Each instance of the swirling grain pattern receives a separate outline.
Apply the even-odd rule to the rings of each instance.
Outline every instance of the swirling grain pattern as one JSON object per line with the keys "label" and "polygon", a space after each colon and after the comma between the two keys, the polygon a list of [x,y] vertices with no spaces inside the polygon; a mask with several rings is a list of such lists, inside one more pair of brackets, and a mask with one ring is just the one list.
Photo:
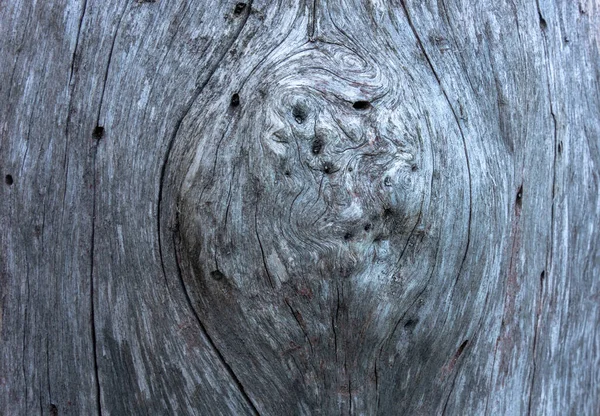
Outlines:
{"label": "swirling grain pattern", "polygon": [[0,1],[0,311],[0,414],[5,415],[486,415],[597,415],[600,401],[600,172],[599,2],[594,0],[161,0]]}
{"label": "swirling grain pattern", "polygon": [[[387,397],[405,401],[408,409],[410,390],[389,382],[406,370],[415,387],[433,382],[447,358],[411,341],[417,325],[431,330],[439,311],[420,312],[421,307],[437,295],[430,287],[456,270],[460,255],[454,241],[464,241],[468,233],[470,180],[464,146],[441,93],[421,58],[416,71],[399,64],[402,56],[385,44],[385,36],[377,43],[377,56],[359,43],[329,41],[323,27],[313,39],[306,39],[305,20],[299,19],[288,36],[232,90],[232,99],[209,104],[194,129],[198,134],[188,151],[192,160],[183,180],[178,203],[182,256],[188,260],[182,271],[209,333],[261,412],[290,414],[373,413]],[[424,100],[405,88],[408,81],[418,79],[420,70],[426,73]],[[448,202],[458,194],[464,201],[455,207]],[[433,126],[429,120],[438,114],[442,122]],[[452,238],[443,235],[443,229],[453,229]]]}

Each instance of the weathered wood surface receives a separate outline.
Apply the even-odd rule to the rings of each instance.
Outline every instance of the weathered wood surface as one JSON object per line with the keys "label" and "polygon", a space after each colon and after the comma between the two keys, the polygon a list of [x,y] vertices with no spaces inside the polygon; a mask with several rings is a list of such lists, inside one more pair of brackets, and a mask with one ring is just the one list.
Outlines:
{"label": "weathered wood surface", "polygon": [[68,0],[47,2],[17,0],[0,3],[0,341],[0,414],[60,414],[382,414],[596,415],[600,410],[600,204],[599,195],[600,137],[600,5],[595,0],[403,1],[220,2],[216,1],[97,2]]}

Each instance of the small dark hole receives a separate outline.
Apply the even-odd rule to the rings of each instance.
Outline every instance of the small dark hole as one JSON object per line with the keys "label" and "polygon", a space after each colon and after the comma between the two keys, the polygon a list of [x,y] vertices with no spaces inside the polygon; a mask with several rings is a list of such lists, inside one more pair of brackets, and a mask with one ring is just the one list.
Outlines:
{"label": "small dark hole", "polygon": [[411,329],[415,327],[417,323],[417,321],[412,319],[410,319],[404,324],[404,328],[409,329]]}
{"label": "small dark hole", "polygon": [[463,352],[466,347],[468,343],[468,340],[465,340],[459,347],[455,355],[455,359],[458,359]]}
{"label": "small dark hole", "polygon": [[543,284],[543,282],[545,278],[545,273],[544,269],[541,273],[540,278],[541,283]]}
{"label": "small dark hole", "polygon": [[305,120],[307,116],[305,109],[300,106],[296,105],[292,110],[292,115],[298,124],[302,124]]}
{"label": "small dark hole", "polygon": [[357,101],[353,103],[353,108],[359,110],[364,110],[370,108],[371,104],[367,101]]}
{"label": "small dark hole", "polygon": [[344,236],[344,240],[347,241],[351,240],[353,237],[354,236],[350,233],[346,233]]}
{"label": "small dark hole", "polygon": [[333,173],[334,169],[333,165],[329,162],[325,162],[322,169],[324,173],[328,174]]}
{"label": "small dark hole", "polygon": [[558,143],[558,153],[561,154],[563,149],[562,142],[562,141]]}
{"label": "small dark hole", "polygon": [[392,208],[388,207],[385,207],[383,211],[383,216],[384,218],[388,218],[392,216],[393,214],[393,212]]}
{"label": "small dark hole", "polygon": [[392,186],[391,178],[388,176],[387,175],[384,179],[384,184],[387,188],[388,187]]}
{"label": "small dark hole", "polygon": [[289,170],[286,170],[284,173],[284,175],[289,177],[291,174]]}
{"label": "small dark hole", "polygon": [[348,167],[348,172],[353,172],[353,168],[352,167]]}
{"label": "small dark hole", "polygon": [[98,141],[102,139],[104,134],[104,128],[101,126],[96,126],[93,131],[92,134],[93,139],[97,140]]}
{"label": "small dark hole", "polygon": [[49,412],[51,416],[58,416],[58,409],[56,405],[54,404],[50,404],[49,408]]}
{"label": "small dark hole", "polygon": [[234,10],[234,14],[238,15],[242,13],[246,7],[246,3],[240,2],[241,3],[237,3]]}
{"label": "small dark hole", "polygon": [[539,17],[540,21],[540,26],[542,30],[545,30],[547,27],[547,23],[544,18],[540,15]]}
{"label": "small dark hole", "polygon": [[14,181],[12,175],[8,174],[5,177],[5,183],[10,186],[14,183]]}
{"label": "small dark hole", "polygon": [[315,139],[312,145],[312,153],[316,155],[321,153],[321,152],[323,148],[324,144],[322,139]]}
{"label": "small dark hole", "polygon": [[411,166],[411,170],[414,172],[418,170],[418,168],[416,164]]}
{"label": "small dark hole", "polygon": [[371,230],[372,226],[370,223],[366,223],[368,224],[365,224],[364,228],[365,229],[363,230],[367,232]]}
{"label": "small dark hole", "polygon": [[215,270],[210,273],[211,277],[215,280],[221,280],[225,277],[223,273],[222,272],[218,270]]}
{"label": "small dark hole", "polygon": [[522,206],[523,190],[523,186],[521,185],[517,193],[516,198],[516,203],[519,208]]}
{"label": "small dark hole", "polygon": [[230,104],[232,107],[236,107],[239,106],[240,102],[240,99],[238,94],[236,93],[232,95],[231,99]]}

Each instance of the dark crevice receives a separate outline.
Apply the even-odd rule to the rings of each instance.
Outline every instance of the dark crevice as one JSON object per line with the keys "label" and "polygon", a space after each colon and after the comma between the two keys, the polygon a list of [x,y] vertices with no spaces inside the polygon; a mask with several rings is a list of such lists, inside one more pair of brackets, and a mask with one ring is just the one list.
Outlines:
{"label": "dark crevice", "polygon": [[28,412],[28,394],[29,390],[28,385],[29,385],[26,368],[25,359],[28,343],[28,326],[29,306],[30,294],[29,263],[28,259],[27,252],[25,252],[26,270],[26,300],[24,304],[24,316],[22,348],[22,363],[21,361],[22,368],[23,378],[25,390],[25,414],[29,413]]}
{"label": "dark crevice", "polygon": [[310,41],[312,42],[316,40],[315,37],[316,26],[317,14],[318,0],[313,0],[311,13],[310,20],[310,25],[309,32],[308,36]]}
{"label": "dark crevice", "polygon": [[93,149],[92,172],[92,206],[91,229],[90,260],[90,315],[92,342],[93,359],[95,379],[97,410],[97,415],[102,416],[101,397],[101,393],[99,377],[99,372],[97,356],[97,338],[95,314],[94,289],[94,264],[95,242],[95,229],[96,207],[96,167],[97,145],[95,145]]}
{"label": "dark crevice", "polygon": [[[555,207],[556,177],[558,158],[562,151],[562,142],[558,140],[558,125],[553,103],[552,85],[551,84],[552,78],[548,63],[550,60],[547,41],[547,35],[545,31],[542,31],[544,49],[549,107],[549,111],[552,119],[553,127],[553,157],[552,176],[550,226],[549,232],[550,236],[548,244],[548,256],[546,262],[547,269],[551,270],[553,259],[553,245],[554,239],[552,238],[555,222]],[[538,335],[542,309],[543,287],[547,271],[543,270],[540,275],[539,295],[536,307],[536,319],[534,325],[533,349],[532,364],[532,372],[529,395],[527,416],[532,414],[532,402],[537,373],[537,362],[536,358]],[[542,16],[539,0],[536,3],[539,16],[542,20]]]}
{"label": "dark crevice", "polygon": [[[348,379],[348,384],[349,402],[349,415],[352,415],[352,386],[351,377],[348,373],[347,375]],[[346,363],[345,366],[346,368]]]}
{"label": "dark crevice", "polygon": [[112,40],[111,47],[110,47],[108,60],[104,76],[98,109],[98,112],[96,121],[96,125],[100,125],[100,119],[102,107],[103,102],[110,68],[115,45],[117,40],[119,31],[123,18],[126,14],[124,10],[119,19],[115,33],[115,35]]}
{"label": "dark crevice", "polygon": [[465,340],[459,347],[454,357],[455,360],[459,360],[458,359],[462,354],[468,343],[468,340]]}
{"label": "dark crevice", "polygon": [[414,298],[408,307],[404,311],[392,330],[389,334],[380,344],[379,352],[377,356],[376,361],[380,361],[385,347],[388,346],[397,329],[408,313],[421,298],[428,286],[435,272],[439,254],[440,250],[440,244],[436,248],[436,253],[434,257],[434,265],[423,287],[420,291]]}
{"label": "dark crevice", "polygon": [[49,349],[49,337],[46,337],[46,375],[47,381],[48,395],[48,399],[51,404],[52,402],[51,379],[50,374],[50,370]]}
{"label": "dark crevice", "polygon": [[99,374],[97,344],[97,337],[95,313],[94,290],[94,269],[95,239],[96,200],[97,196],[96,187],[96,165],[98,146],[98,142],[104,133],[104,128],[100,126],[100,120],[103,101],[111,63],[116,41],[123,18],[126,15],[125,10],[121,13],[112,41],[102,86],[96,119],[96,126],[92,134],[95,141],[93,145],[92,168],[92,210],[91,233],[90,258],[90,315],[92,338],[92,348],[93,352],[97,408],[97,415],[102,416],[101,386],[100,385]]}
{"label": "dark crevice", "polygon": [[418,33],[413,23],[407,8],[405,4],[405,0],[400,1],[410,27],[425,58],[433,74],[436,79],[453,115],[461,136],[463,145],[467,170],[469,187],[469,208],[467,234],[467,241],[465,250],[455,281],[455,286],[459,279],[470,248],[471,225],[472,217],[472,180],[470,163],[467,148],[466,139],[460,123],[460,120],[442,84],[441,79],[437,73]]}
{"label": "dark crevice", "polygon": [[336,362],[337,364],[338,356],[338,346],[337,333],[336,328],[339,315],[340,305],[340,299],[339,286],[340,285],[336,284],[336,291],[337,295],[336,300],[336,307],[335,316],[332,315],[331,319],[332,321],[332,328],[334,337],[334,341],[335,353]]}
{"label": "dark crevice", "polygon": [[[159,257],[162,271],[168,289],[168,284],[163,255],[162,248],[161,225],[162,211],[161,207],[166,173],[169,157],[171,152],[177,135],[185,118],[190,111],[194,103],[200,95],[218,68],[222,61],[238,38],[247,21],[250,13],[246,12],[243,20],[230,40],[224,47],[221,54],[216,61],[208,70],[208,74],[205,80],[197,89],[187,104],[181,116],[177,121],[172,134],[169,140],[161,168],[157,202],[157,228]],[[193,305],[184,281],[180,265],[180,260],[177,255],[176,242],[177,233],[172,233],[173,239],[173,247],[175,252],[178,281],[184,294],[189,307],[193,314],[203,334],[206,338],[230,377],[234,382],[242,396],[255,415],[260,414],[244,387],[208,333],[197,312]],[[249,1],[245,9],[250,10],[253,1]]]}
{"label": "dark crevice", "polygon": [[75,44],[72,55],[69,76],[69,99],[67,107],[65,126],[65,147],[63,163],[65,174],[65,189],[63,193],[63,208],[66,195],[67,187],[69,171],[68,160],[69,133],[69,129],[71,121],[72,102],[75,88],[75,83],[72,84],[72,80],[75,69],[75,61],[77,57],[77,51],[79,46],[80,36],[87,5],[87,0],[84,0],[82,11],[79,21]]}
{"label": "dark crevice", "polygon": [[302,331],[305,337],[309,344],[312,353],[313,351],[314,353],[313,345],[307,332],[306,333],[305,324],[301,321],[301,317],[297,311],[293,309],[287,298],[284,298],[284,301],[290,310],[293,317]]}
{"label": "dark crevice", "polygon": [[[238,29],[225,47],[213,66],[208,69],[208,75],[205,80],[198,88],[188,102],[181,117],[177,121],[174,128],[172,136],[169,140],[161,168],[157,204],[157,224],[158,244],[159,256],[164,277],[168,288],[167,274],[165,269],[162,250],[161,231],[161,214],[162,198],[164,190],[164,184],[168,160],[174,144],[175,138],[179,132],[183,121],[191,109],[194,103],[198,98],[218,68],[220,64],[239,36],[248,19],[248,13]],[[252,6],[252,0],[247,6]]]}
{"label": "dark crevice", "polygon": [[[452,380],[452,384],[449,392],[446,398],[442,411],[441,415],[444,416],[446,413],[447,408],[450,398],[455,387],[456,380],[458,376],[458,371],[456,371],[454,376]],[[459,347],[451,361],[452,369],[464,351],[469,341],[470,340],[464,340],[462,344]]]}
{"label": "dark crevice", "polygon": [[69,83],[70,85],[75,69],[75,61],[77,56],[77,52],[81,31],[86,10],[87,4],[87,0],[83,0],[83,6],[79,21],[75,44],[72,56],[71,63],[69,78]]}
{"label": "dark crevice", "polygon": [[271,288],[275,289],[271,275],[269,271],[268,266],[266,262],[266,258],[263,246],[261,240],[259,236],[258,227],[258,204],[259,206],[258,202],[256,205],[255,216],[255,232],[261,253],[263,264],[268,280],[270,284]]}
{"label": "dark crevice", "polygon": [[380,399],[379,384],[379,379],[377,367],[377,360],[376,358],[374,365],[375,386],[376,394],[376,408],[375,415],[379,414]]}
{"label": "dark crevice", "polygon": [[227,199],[227,203],[224,222],[224,227],[227,227],[229,217],[230,205],[231,207],[232,191],[233,183],[235,179],[235,164],[232,169],[232,176],[229,185],[229,187]]}
{"label": "dark crevice", "polygon": [[528,410],[527,414],[530,415],[532,410],[531,408],[537,367],[536,357],[538,336],[540,323],[543,291],[544,282],[545,278],[545,271],[543,270],[540,275],[539,293],[537,302],[536,303],[535,319],[534,330],[532,353],[533,358],[532,367],[532,373],[530,385],[528,404]]}
{"label": "dark crevice", "polygon": [[[238,389],[238,390],[248,405],[252,410],[254,414],[260,416],[260,414],[241,382],[229,364],[225,359],[223,355],[208,332],[196,310],[194,307],[185,283],[183,279],[183,275],[181,270],[179,253],[177,249],[175,249],[176,263],[178,280],[181,290],[185,297],[188,306],[195,318],[203,335],[204,336],[219,360]],[[173,239],[172,243],[175,248],[179,246],[177,239],[177,233],[172,233]]]}
{"label": "dark crevice", "polygon": [[[518,199],[522,197],[522,185],[517,192],[517,200],[513,223],[511,234],[511,246],[508,270],[507,275],[508,280],[505,284],[504,289],[502,312],[502,319],[494,349],[492,365],[492,369],[496,368],[497,355],[499,344],[504,341],[506,332],[505,325],[505,317],[512,298],[514,300],[509,288],[511,275],[516,274],[515,267],[515,259],[519,250],[520,232],[521,234],[520,225],[521,210]],[[489,399],[487,397],[484,415],[487,415],[487,407]],[[492,378],[494,374],[492,371]]]}

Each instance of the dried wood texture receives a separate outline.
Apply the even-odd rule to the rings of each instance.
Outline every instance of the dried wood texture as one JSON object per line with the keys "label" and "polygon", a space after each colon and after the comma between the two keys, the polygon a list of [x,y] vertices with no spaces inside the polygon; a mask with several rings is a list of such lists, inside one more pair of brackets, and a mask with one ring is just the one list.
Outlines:
{"label": "dried wood texture", "polygon": [[364,414],[596,415],[600,409],[600,170],[600,4],[593,0],[512,0],[240,2],[196,1],[14,1],[0,3],[0,264],[0,414],[215,414]]}

